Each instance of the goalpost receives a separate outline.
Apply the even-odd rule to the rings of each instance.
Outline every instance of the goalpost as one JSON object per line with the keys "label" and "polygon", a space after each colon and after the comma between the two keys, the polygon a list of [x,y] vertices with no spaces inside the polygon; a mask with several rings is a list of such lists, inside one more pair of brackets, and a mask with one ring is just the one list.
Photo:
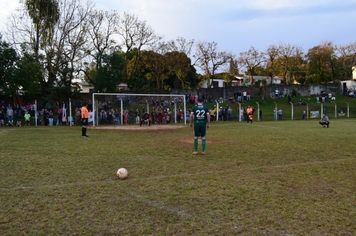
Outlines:
{"label": "goalpost", "polygon": [[[95,127],[96,124],[98,124],[99,116],[98,112],[99,108],[98,109],[99,102],[98,98],[100,97],[104,102],[109,101],[115,100],[117,102],[113,104],[115,104],[119,109],[121,125],[124,123],[123,116],[124,104],[134,105],[137,107],[144,107],[150,115],[150,106],[158,106],[152,104],[150,99],[158,98],[162,97],[171,100],[167,102],[171,105],[174,103],[174,122],[177,123],[177,104],[180,105],[180,104],[184,105],[183,112],[184,125],[186,125],[186,102],[185,95],[171,94],[138,94],[116,93],[92,93],[93,115],[93,126]],[[163,105],[160,103],[161,107]]]}

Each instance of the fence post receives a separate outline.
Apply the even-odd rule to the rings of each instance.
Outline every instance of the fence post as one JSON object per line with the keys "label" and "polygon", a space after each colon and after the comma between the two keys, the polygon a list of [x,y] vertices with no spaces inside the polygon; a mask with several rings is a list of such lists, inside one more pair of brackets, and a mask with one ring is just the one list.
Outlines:
{"label": "fence post", "polygon": [[291,106],[291,120],[293,120],[293,117],[294,113],[293,115],[294,111],[294,107],[292,102],[290,102]]}
{"label": "fence post", "polygon": [[[124,124],[123,115],[123,100],[121,95],[120,100],[121,110],[120,114],[121,118],[121,124],[123,125]],[[149,110],[148,113],[149,115]]]}
{"label": "fence post", "polygon": [[35,100],[35,126],[37,126],[37,118],[38,120],[37,113],[37,100]]}
{"label": "fence post", "polygon": [[346,102],[347,106],[347,116],[349,119],[349,104],[350,103]]}
{"label": "fence post", "polygon": [[72,109],[71,98],[69,98],[69,102],[70,116],[70,126],[72,126]]}
{"label": "fence post", "polygon": [[239,104],[238,119],[241,123],[241,120],[242,122],[240,113],[241,111],[241,103],[237,103]]}
{"label": "fence post", "polygon": [[260,121],[260,114],[259,116],[260,112],[259,102],[256,102],[256,103],[258,107],[257,111],[258,111],[257,115],[258,117],[258,121]]}

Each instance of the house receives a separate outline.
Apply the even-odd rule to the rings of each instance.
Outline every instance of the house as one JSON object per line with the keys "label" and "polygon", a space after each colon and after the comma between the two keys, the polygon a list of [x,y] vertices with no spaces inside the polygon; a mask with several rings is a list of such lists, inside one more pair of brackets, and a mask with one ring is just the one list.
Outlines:
{"label": "house", "polygon": [[351,89],[356,89],[356,80],[343,80],[345,81],[341,81],[341,82],[343,86],[342,87],[344,92],[347,88],[348,89],[353,88]]}
{"label": "house", "polygon": [[[250,84],[250,76],[244,75],[242,76],[237,77],[241,82],[241,86],[246,85],[244,86],[249,86]],[[262,80],[266,80],[267,84],[270,84],[271,80],[272,79],[268,76],[253,76],[253,83],[254,83],[259,80],[262,81]],[[272,80],[272,84],[281,84],[281,81],[282,79],[278,77],[274,77]]]}
{"label": "house", "polygon": [[[94,86],[89,83],[85,82],[79,82],[78,84],[80,87],[81,93],[92,93],[94,88]],[[127,90],[128,88],[127,84],[122,83],[117,86],[117,87],[119,91],[123,90]]]}
{"label": "house", "polygon": [[[210,79],[211,87],[212,88],[218,88],[227,87],[227,82],[223,79]],[[237,86],[242,82],[238,79],[234,80],[232,80],[232,86]],[[208,81],[206,80],[204,81],[203,81],[201,86],[199,87],[202,88],[206,88],[208,87],[207,84]]]}

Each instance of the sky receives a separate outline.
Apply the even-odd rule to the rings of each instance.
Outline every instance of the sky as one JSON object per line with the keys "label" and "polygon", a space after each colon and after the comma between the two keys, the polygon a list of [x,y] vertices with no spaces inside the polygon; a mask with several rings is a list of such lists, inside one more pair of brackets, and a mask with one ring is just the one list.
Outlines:
{"label": "sky", "polygon": [[[336,44],[346,44],[356,41],[355,21],[356,11],[356,0],[242,0],[124,0],[94,0],[96,9],[109,11],[114,10],[120,13],[125,11],[136,14],[140,20],[145,20],[166,41],[182,37],[199,41],[217,42],[219,50],[233,53],[238,56],[239,52],[247,51],[252,45],[260,51],[264,51],[270,44],[288,43],[302,47],[305,51],[326,41],[331,41]],[[21,0],[0,0],[0,33],[5,29],[8,16],[19,6]]]}

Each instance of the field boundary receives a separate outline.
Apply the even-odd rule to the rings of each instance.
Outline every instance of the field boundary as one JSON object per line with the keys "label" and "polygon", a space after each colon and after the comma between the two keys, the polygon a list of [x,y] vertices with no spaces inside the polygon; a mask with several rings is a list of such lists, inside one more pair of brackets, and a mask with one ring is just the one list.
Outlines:
{"label": "field boundary", "polygon": [[244,168],[230,169],[211,171],[205,171],[190,173],[186,173],[170,175],[165,175],[148,177],[127,179],[123,180],[116,179],[97,181],[79,182],[60,184],[41,185],[27,186],[20,186],[8,188],[0,188],[0,190],[4,191],[17,190],[36,189],[43,188],[51,188],[71,186],[82,185],[95,184],[106,183],[110,183],[120,181],[120,182],[133,181],[147,180],[154,179],[158,179],[176,177],[192,176],[194,175],[209,174],[240,171],[249,170],[265,169],[278,168],[283,168],[295,166],[302,166],[320,164],[336,162],[343,161],[349,161],[356,160],[356,158],[348,158],[346,159],[338,159],[322,161],[317,161],[301,163],[294,163],[282,165],[267,166],[249,167]]}

